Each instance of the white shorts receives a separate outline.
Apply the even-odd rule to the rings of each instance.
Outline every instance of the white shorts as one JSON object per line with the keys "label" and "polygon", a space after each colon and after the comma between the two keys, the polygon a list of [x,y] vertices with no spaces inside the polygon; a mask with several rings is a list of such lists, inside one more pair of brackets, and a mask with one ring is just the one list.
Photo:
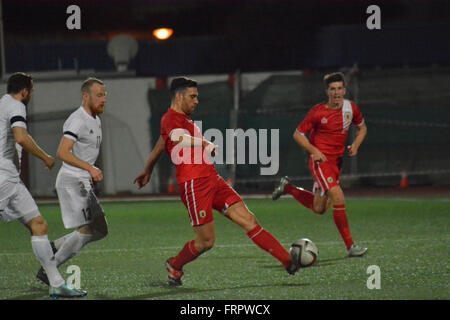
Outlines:
{"label": "white shorts", "polygon": [[60,170],[57,176],[56,183],[56,189],[62,214],[62,218],[65,228],[69,229],[76,228],[92,223],[99,215],[104,216],[104,212],[98,201],[98,200],[94,193],[90,178],[79,177]]}
{"label": "white shorts", "polygon": [[0,181],[0,220],[3,219],[7,222],[18,220],[23,224],[27,224],[32,219],[41,215],[36,204],[30,193],[22,182]]}

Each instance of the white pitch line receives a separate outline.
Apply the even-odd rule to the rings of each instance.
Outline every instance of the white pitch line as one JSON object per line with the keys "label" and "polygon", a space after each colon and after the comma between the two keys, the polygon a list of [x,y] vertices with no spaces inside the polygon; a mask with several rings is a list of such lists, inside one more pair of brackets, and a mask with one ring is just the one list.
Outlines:
{"label": "white pitch line", "polygon": [[[100,253],[115,252],[138,251],[151,251],[158,250],[156,251],[173,250],[180,249],[180,246],[164,246],[166,247],[136,248],[122,248],[100,249],[87,249],[80,252],[80,254],[85,253]],[[424,238],[418,239],[398,239],[394,240],[390,239],[380,239],[364,240],[363,243],[389,242],[404,243],[414,242],[439,241],[450,241],[450,237],[439,239]],[[252,242],[247,244],[239,244],[219,245],[215,245],[214,248],[238,248],[253,247],[255,246]],[[344,243],[341,241],[334,241],[318,242],[314,241],[318,247],[323,246],[334,246],[341,245]],[[32,255],[32,251],[28,252],[6,253],[0,253],[0,256]],[[286,242],[281,244],[285,246],[290,246],[291,242],[287,243]]]}
{"label": "white pitch line", "polygon": [[[442,196],[425,198],[423,197],[396,197],[384,196],[362,197],[349,196],[345,198],[348,200],[361,200],[365,201],[382,200],[394,201],[417,202],[427,201],[436,202],[450,202],[450,198]],[[156,197],[129,197],[125,198],[117,197],[109,197],[99,198],[100,202],[104,203],[131,202],[140,202],[163,201],[180,201],[180,198],[177,196],[160,196]],[[240,196],[245,200],[249,199],[272,199],[270,194],[245,194]],[[38,205],[45,204],[58,204],[58,199],[37,199],[36,202]],[[294,199],[289,195],[284,195],[279,198],[284,199]]]}
{"label": "white pitch line", "polygon": [[412,198],[404,197],[405,198],[399,197],[392,197],[394,198],[386,197],[347,197],[347,200],[357,200],[368,201],[379,200],[392,201],[413,202],[425,202],[423,201],[432,202],[446,202],[444,203],[450,202],[450,198],[437,197],[435,198],[422,198],[418,197],[416,198],[410,197]]}

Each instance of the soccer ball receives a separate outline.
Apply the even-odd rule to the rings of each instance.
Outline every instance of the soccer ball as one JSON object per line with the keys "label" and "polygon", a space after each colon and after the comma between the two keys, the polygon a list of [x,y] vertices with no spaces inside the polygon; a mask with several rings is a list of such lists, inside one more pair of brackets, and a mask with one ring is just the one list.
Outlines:
{"label": "soccer ball", "polygon": [[318,254],[318,250],[315,244],[311,240],[306,238],[301,239],[297,240],[291,245],[289,253],[290,253],[291,261],[297,265],[303,268],[308,267],[314,264],[317,258]]}

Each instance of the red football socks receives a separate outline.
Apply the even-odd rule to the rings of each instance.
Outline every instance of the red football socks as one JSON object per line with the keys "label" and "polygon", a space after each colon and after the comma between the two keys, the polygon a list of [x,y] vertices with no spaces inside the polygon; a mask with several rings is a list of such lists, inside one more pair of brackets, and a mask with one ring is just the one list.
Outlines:
{"label": "red football socks", "polygon": [[276,238],[272,236],[269,232],[265,231],[261,226],[257,225],[254,229],[247,233],[247,236],[259,247],[269,253],[283,264],[286,269],[291,263],[290,256],[287,250],[280,244]]}
{"label": "red football socks", "polygon": [[188,242],[187,242],[183,248],[175,258],[171,260],[170,265],[171,263],[172,267],[178,270],[181,270],[184,265],[196,259],[201,253],[196,249],[194,244],[196,240],[192,240]]}
{"label": "red football socks", "polygon": [[287,184],[285,188],[285,193],[291,195],[299,202],[304,206],[309,209],[313,209],[314,198],[314,194],[311,192],[302,188],[297,187],[291,184]]}
{"label": "red football socks", "polygon": [[[254,229],[247,233],[248,237],[259,247],[269,253],[273,256],[283,264],[286,269],[291,263],[290,256],[288,252],[278,241],[278,240],[260,226],[258,224]],[[183,248],[176,257],[171,260],[172,267],[180,271],[184,265],[196,259],[201,253],[194,247],[195,240],[186,243]]]}
{"label": "red football socks", "polygon": [[346,245],[347,249],[348,250],[351,246],[353,243],[352,237],[351,236],[347,218],[345,204],[341,204],[343,205],[333,205],[333,218],[336,225]]}

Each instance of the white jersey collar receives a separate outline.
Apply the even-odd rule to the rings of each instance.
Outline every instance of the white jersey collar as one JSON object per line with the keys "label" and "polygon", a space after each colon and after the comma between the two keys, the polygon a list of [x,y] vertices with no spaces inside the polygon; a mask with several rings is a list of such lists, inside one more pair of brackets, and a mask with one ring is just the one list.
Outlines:
{"label": "white jersey collar", "polygon": [[80,109],[81,107],[83,113],[87,116],[92,119],[97,119],[97,115],[94,117],[87,113],[83,106],[80,106]]}

